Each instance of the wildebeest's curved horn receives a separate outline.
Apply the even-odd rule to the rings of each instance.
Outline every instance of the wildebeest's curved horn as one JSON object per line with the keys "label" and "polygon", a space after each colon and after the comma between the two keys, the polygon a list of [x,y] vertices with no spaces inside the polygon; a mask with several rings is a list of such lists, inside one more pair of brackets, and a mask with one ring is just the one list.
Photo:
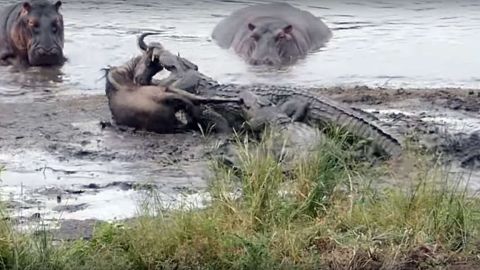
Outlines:
{"label": "wildebeest's curved horn", "polygon": [[145,37],[151,35],[156,35],[160,33],[151,32],[147,32],[140,35],[138,39],[138,45],[141,50],[146,51],[148,47],[144,40]]}

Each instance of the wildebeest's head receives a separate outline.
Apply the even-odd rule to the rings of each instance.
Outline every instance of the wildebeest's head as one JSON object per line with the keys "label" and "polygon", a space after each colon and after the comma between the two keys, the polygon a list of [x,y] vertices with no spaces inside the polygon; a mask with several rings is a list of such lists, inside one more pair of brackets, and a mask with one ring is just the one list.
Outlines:
{"label": "wildebeest's head", "polygon": [[63,17],[59,10],[62,5],[61,1],[51,3],[46,0],[37,0],[35,1],[27,1],[22,4],[19,14],[15,21],[15,25],[12,29],[11,36],[16,48],[25,54],[28,59],[29,64],[35,66],[60,65],[64,63],[65,59],[63,54],[64,40],[64,26]]}
{"label": "wildebeest's head", "polygon": [[256,25],[252,23],[248,23],[249,37],[250,41],[247,56],[249,63],[253,65],[278,65],[283,64],[291,60],[298,55],[298,48],[295,40],[292,34],[293,30],[293,25],[282,23],[277,23],[260,24]]}
{"label": "wildebeest's head", "polygon": [[148,45],[145,43],[144,38],[149,35],[154,35],[158,33],[143,33],[138,39],[138,44],[139,48],[143,51],[143,54],[137,65],[136,65],[134,77],[134,82],[141,85],[148,85],[151,83],[151,79],[159,72],[164,69],[160,62],[159,57],[164,49],[162,45],[158,43],[153,42]]}

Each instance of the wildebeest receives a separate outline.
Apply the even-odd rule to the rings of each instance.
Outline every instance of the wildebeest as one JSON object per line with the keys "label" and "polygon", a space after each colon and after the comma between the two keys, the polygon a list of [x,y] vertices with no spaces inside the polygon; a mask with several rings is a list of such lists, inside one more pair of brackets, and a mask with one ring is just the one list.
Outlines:
{"label": "wildebeest", "polygon": [[233,47],[234,51],[252,65],[271,65],[275,66],[294,63],[299,59],[304,57],[309,53],[319,49],[332,37],[332,32],[322,20],[314,16],[309,12],[301,10],[286,3],[269,3],[267,4],[257,4],[240,9],[234,12],[219,22],[214,29],[212,33],[212,37],[221,48],[228,49]]}
{"label": "wildebeest", "polygon": [[[153,43],[147,46],[143,40],[148,34],[142,34],[138,40],[138,45],[143,51],[142,55],[133,58],[122,66],[106,68],[106,84],[105,89],[113,119],[116,124],[159,133],[170,133],[192,128],[200,121],[201,111],[198,105],[208,103],[241,102],[241,99],[213,98],[207,98],[201,97],[180,89],[168,86],[151,85],[152,78],[155,74],[163,69],[159,61],[160,56],[156,53],[161,53],[163,49],[160,44]],[[178,120],[176,113],[179,111],[185,111],[187,118],[187,123],[185,124]]]}
{"label": "wildebeest", "polygon": [[64,45],[64,23],[62,14],[59,11],[62,5],[61,0],[54,3],[45,0],[30,0],[25,2],[14,4],[6,7],[0,11],[0,64],[5,65],[18,65],[26,67],[31,66],[61,66],[66,60],[63,53]]}

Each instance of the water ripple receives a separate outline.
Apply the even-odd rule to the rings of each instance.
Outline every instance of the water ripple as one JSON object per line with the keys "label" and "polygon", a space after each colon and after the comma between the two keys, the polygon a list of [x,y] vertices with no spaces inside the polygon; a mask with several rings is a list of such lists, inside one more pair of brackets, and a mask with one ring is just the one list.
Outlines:
{"label": "water ripple", "polygon": [[[120,64],[137,53],[136,38],[139,33],[147,31],[162,32],[159,36],[150,39],[160,41],[169,49],[191,59],[206,73],[222,82],[250,83],[260,81],[268,83],[293,84],[341,85],[361,82],[370,85],[382,84],[387,79],[393,79],[403,86],[420,87],[457,86],[478,87],[478,73],[480,61],[472,61],[478,54],[477,42],[480,38],[480,2],[465,0],[453,2],[445,0],[425,1],[344,1],[324,0],[320,6],[316,0],[297,1],[291,4],[308,10],[325,21],[334,31],[334,38],[323,48],[295,66],[284,71],[260,70],[248,66],[230,50],[220,49],[210,38],[211,32],[217,22],[238,8],[260,1],[215,1],[211,0],[189,1],[170,1],[140,0],[134,2],[123,0],[84,0],[67,2],[62,9],[64,15],[66,36],[65,52],[70,60],[57,75],[37,71],[24,74],[17,73],[8,68],[0,68],[0,102],[42,98],[49,99],[60,93],[103,93],[103,83],[98,81],[100,69],[109,65]],[[12,1],[0,0],[0,7]]]}

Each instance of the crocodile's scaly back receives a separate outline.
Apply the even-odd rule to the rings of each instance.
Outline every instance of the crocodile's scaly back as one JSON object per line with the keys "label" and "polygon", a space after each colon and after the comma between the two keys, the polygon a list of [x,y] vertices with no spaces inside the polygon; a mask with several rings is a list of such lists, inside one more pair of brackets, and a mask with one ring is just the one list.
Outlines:
{"label": "crocodile's scaly back", "polygon": [[[222,85],[211,83],[212,87],[208,87],[196,90],[200,95],[237,96],[241,91],[248,90],[277,104],[282,103],[293,98],[309,102],[307,120],[321,124],[330,123],[340,126],[344,128],[353,134],[363,138],[371,140],[373,144],[378,146],[391,156],[394,157],[399,156],[402,152],[402,145],[396,138],[364,118],[358,113],[352,109],[339,103],[306,90],[299,88],[269,85],[236,85],[230,84]],[[230,106],[227,110],[232,111],[237,110],[236,106]]]}
{"label": "crocodile's scaly back", "polygon": [[[267,130],[271,131],[267,134],[276,157],[290,165],[301,158],[308,157],[324,139],[322,132],[316,127],[308,125],[307,123],[294,121],[281,107],[277,106],[272,101],[249,90],[239,92],[239,96],[243,101],[242,107],[246,117],[246,123],[252,132],[257,133]],[[304,103],[297,102],[291,106],[294,111],[303,109]]]}
{"label": "crocodile's scaly back", "polygon": [[[165,68],[172,72],[171,77],[171,81],[181,81],[184,89],[195,93],[204,96],[237,97],[241,91],[248,90],[261,97],[264,97],[276,104],[281,104],[293,98],[305,102],[309,104],[308,111],[306,119],[320,124],[329,123],[337,125],[360,137],[370,140],[390,155],[395,157],[402,153],[402,145],[397,139],[360,115],[359,113],[345,105],[341,104],[315,93],[303,89],[291,87],[270,85],[248,85],[220,84],[214,79],[203,74],[196,69],[192,69],[185,71],[180,70]],[[238,124],[236,120],[241,118],[242,110],[241,106],[237,104],[219,105],[212,104],[215,110],[221,113],[233,127]]]}
{"label": "crocodile's scaly back", "polygon": [[402,150],[402,146],[400,142],[391,135],[387,133],[380,128],[364,118],[358,113],[344,105],[314,93],[301,89],[294,90],[287,88],[272,87],[268,90],[260,86],[259,88],[253,91],[258,94],[270,98],[274,103],[282,102],[292,97],[309,101],[308,118],[314,121],[322,121],[336,124],[346,129],[359,137],[370,139],[375,144],[383,149],[392,156],[397,156],[401,154]]}

